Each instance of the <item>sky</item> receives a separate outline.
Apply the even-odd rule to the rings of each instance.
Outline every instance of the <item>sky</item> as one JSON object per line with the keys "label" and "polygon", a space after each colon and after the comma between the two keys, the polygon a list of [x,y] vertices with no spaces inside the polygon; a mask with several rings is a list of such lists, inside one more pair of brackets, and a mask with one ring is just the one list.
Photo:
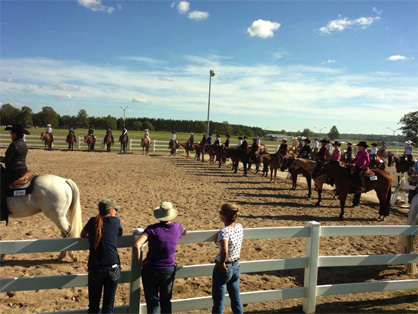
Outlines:
{"label": "sky", "polygon": [[[68,0],[60,1],[28,1],[0,0],[0,104],[9,103],[16,107],[29,106],[37,113],[45,106],[52,106],[60,115],[76,115],[80,109],[85,109],[89,116],[107,116],[124,117],[122,108],[126,108],[126,117],[147,117],[171,119],[207,120],[209,85],[211,80],[210,107],[210,120],[261,127],[265,129],[295,131],[308,128],[315,132],[327,132],[334,125],[343,133],[392,134],[402,116],[409,112],[418,110],[418,1],[139,1]],[[216,75],[210,78],[210,70]]]}

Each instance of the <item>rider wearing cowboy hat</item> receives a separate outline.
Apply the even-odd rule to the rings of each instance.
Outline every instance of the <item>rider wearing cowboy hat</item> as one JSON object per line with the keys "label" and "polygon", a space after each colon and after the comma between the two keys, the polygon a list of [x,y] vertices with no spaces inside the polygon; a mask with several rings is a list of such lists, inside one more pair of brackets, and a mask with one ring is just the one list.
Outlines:
{"label": "rider wearing cowboy hat", "polygon": [[53,139],[52,129],[52,125],[51,124],[47,124],[46,133],[47,133],[49,134],[51,138],[51,142],[55,141]]}
{"label": "rider wearing cowboy hat", "polygon": [[287,150],[288,146],[287,144],[287,140],[286,138],[282,138],[282,142],[278,150],[278,153],[282,155],[283,156],[287,154]]}
{"label": "rider wearing cowboy hat", "polygon": [[411,164],[413,163],[412,160],[412,154],[413,150],[412,143],[414,143],[410,140],[407,140],[405,143],[407,144],[405,148],[404,154],[406,157],[407,162]]}
{"label": "rider wearing cowboy hat", "polygon": [[218,135],[217,133],[216,138],[214,142],[214,145],[217,146],[221,146],[221,141],[219,133]]}
{"label": "rider wearing cowboy hat", "polygon": [[193,146],[194,142],[194,134],[192,133],[190,133],[190,136],[187,142],[187,146],[189,149]]}
{"label": "rider wearing cowboy hat", "polygon": [[202,135],[202,139],[200,143],[200,145],[205,145],[206,141],[206,133],[203,133]]}
{"label": "rider wearing cowboy hat", "polygon": [[352,162],[353,162],[355,166],[355,170],[354,175],[357,175],[357,178],[364,192],[366,191],[366,188],[364,178],[364,174],[370,162],[369,152],[368,154],[367,149],[368,145],[365,141],[361,141],[356,145],[358,148],[358,152],[356,156],[353,160]]}
{"label": "rider wearing cowboy hat", "polygon": [[244,136],[242,144],[240,147],[242,150],[247,150],[248,146],[247,138],[248,137]]}
{"label": "rider wearing cowboy hat", "polygon": [[314,159],[321,162],[325,161],[326,159],[327,154],[328,150],[326,145],[329,143],[329,140],[325,139],[323,139],[319,142],[321,143],[321,147],[318,153],[316,154]]}
{"label": "rider wearing cowboy hat", "polygon": [[341,152],[339,147],[341,146],[341,143],[337,141],[336,140],[333,144],[334,149],[331,156],[330,161],[331,162],[335,162],[339,163],[339,162],[341,158]]}
{"label": "rider wearing cowboy hat", "polygon": [[309,159],[310,157],[310,151],[311,153],[310,145],[308,145],[312,142],[307,138],[303,140],[304,144],[300,152],[300,157],[305,159]]}
{"label": "rider wearing cowboy hat", "polygon": [[238,141],[239,139],[237,146],[236,144],[236,148],[237,148],[241,147],[242,143],[242,137],[240,137],[242,136],[238,137]]}
{"label": "rider wearing cowboy hat", "polygon": [[226,136],[225,144],[224,142],[224,147],[229,147],[229,144],[230,136],[228,133]]}
{"label": "rider wearing cowboy hat", "polygon": [[371,160],[376,161],[377,157],[377,151],[378,153],[377,147],[377,143],[372,143],[371,145],[372,147],[370,152],[370,156]]}
{"label": "rider wearing cowboy hat", "polygon": [[9,184],[20,178],[24,173],[28,171],[26,163],[26,158],[28,150],[27,146],[24,140],[24,134],[29,135],[29,133],[22,125],[15,124],[10,127],[6,127],[5,130],[10,130],[12,142],[7,149],[4,157],[0,157],[0,162],[5,163],[5,170],[3,166],[1,168],[1,220],[8,220],[8,216],[6,194]]}
{"label": "rider wearing cowboy hat", "polygon": [[350,142],[347,143],[346,153],[348,161],[350,161],[351,163],[352,157],[352,143]]}

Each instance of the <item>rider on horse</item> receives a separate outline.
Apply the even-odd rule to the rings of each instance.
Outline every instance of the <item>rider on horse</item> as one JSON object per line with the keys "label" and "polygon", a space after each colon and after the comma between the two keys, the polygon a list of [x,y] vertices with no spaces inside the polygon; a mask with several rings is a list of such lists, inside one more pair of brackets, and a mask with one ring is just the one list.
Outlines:
{"label": "rider on horse", "polygon": [[287,148],[288,150],[287,140],[286,138],[282,138],[282,142],[278,150],[278,153],[282,156],[288,155],[287,154]]}
{"label": "rider on horse", "polygon": [[377,159],[377,145],[376,143],[372,143],[371,145],[372,147],[370,153],[370,157],[371,161],[376,161]]}
{"label": "rider on horse", "polygon": [[92,136],[95,140],[96,138],[95,134],[94,136],[94,131],[91,126],[90,126],[88,130],[88,135]]}
{"label": "rider on horse", "polygon": [[242,141],[242,137],[238,137],[238,141],[239,140],[236,146],[236,148],[240,148],[243,142]]}
{"label": "rider on horse", "polygon": [[347,146],[346,152],[347,158],[351,163],[352,157],[352,143],[350,142],[349,143],[348,141]]}
{"label": "rider on horse", "polygon": [[[123,129],[119,139],[119,143],[120,141],[121,143],[124,136],[125,134],[127,137],[127,139],[129,139],[127,133],[128,132],[126,127],[123,127]],[[113,135],[112,137],[112,144],[113,142]]]}
{"label": "rider on horse", "polygon": [[256,144],[259,149],[261,145],[261,141],[259,136],[256,136]]}
{"label": "rider on horse", "polygon": [[329,140],[323,139],[319,142],[321,143],[321,147],[319,151],[315,156],[314,159],[320,162],[324,162],[326,159],[327,154],[328,150],[327,146],[326,146],[329,142]]}
{"label": "rider on horse", "polygon": [[210,132],[206,140],[206,143],[210,145],[212,144],[212,135]]}
{"label": "rider on horse", "polygon": [[240,149],[244,150],[245,151],[247,150],[248,146],[247,138],[248,137],[244,136],[242,143],[240,147]]}
{"label": "rider on horse", "polygon": [[229,144],[230,136],[228,133],[226,136],[225,144],[224,142],[224,147],[229,147]]}
{"label": "rider on horse", "polygon": [[51,142],[55,141],[53,139],[52,129],[52,125],[51,124],[47,124],[47,127],[45,132],[49,134],[51,138]]}
{"label": "rider on horse", "polygon": [[75,131],[73,125],[70,125],[69,129],[69,133],[72,133],[75,137]]}
{"label": "rider on horse", "polygon": [[314,145],[313,143],[313,148],[312,148],[314,153],[317,153],[318,151],[319,143],[318,138],[315,138]]}
{"label": "rider on horse", "polygon": [[307,138],[303,140],[304,144],[300,152],[300,158],[309,159],[310,157],[310,155],[311,149],[309,144],[312,142]]}
{"label": "rider on horse", "polygon": [[144,130],[144,135],[143,139],[147,138],[149,143],[151,142],[150,139],[149,134],[149,130],[147,129]]}
{"label": "rider on horse", "polygon": [[357,146],[359,150],[356,156],[353,160],[352,162],[353,162],[355,166],[355,170],[353,174],[356,175],[359,182],[363,190],[366,191],[366,188],[364,178],[364,174],[370,162],[369,152],[368,154],[367,149],[368,145],[365,141],[361,141],[355,146]]}
{"label": "rider on horse", "polygon": [[334,149],[331,156],[330,161],[330,162],[334,162],[339,163],[339,162],[341,158],[341,151],[340,149],[341,143],[337,141],[336,140],[333,144]]}
{"label": "rider on horse", "polygon": [[1,220],[6,220],[6,224],[8,222],[7,197],[7,191],[9,184],[20,178],[25,173],[28,171],[26,163],[26,158],[28,150],[27,146],[24,140],[24,134],[29,135],[29,132],[25,130],[23,126],[15,124],[11,127],[6,127],[5,130],[10,130],[10,134],[12,139],[12,142],[7,149],[4,157],[0,157],[0,162],[5,163],[6,168],[1,167]]}
{"label": "rider on horse", "polygon": [[216,138],[214,142],[214,145],[217,146],[221,146],[221,141],[219,133],[218,135],[217,133]]}
{"label": "rider on horse", "polygon": [[256,162],[256,154],[259,148],[256,143],[257,139],[255,138],[253,138],[253,142],[251,146],[250,153],[250,159],[254,162]]}
{"label": "rider on horse", "polygon": [[171,149],[172,144],[176,142],[176,135],[174,131],[173,130],[171,137],[171,139],[169,143],[169,149]]}
{"label": "rider on horse", "polygon": [[412,154],[413,150],[412,143],[414,143],[410,140],[407,140],[405,143],[408,145],[405,148],[404,155],[408,163],[413,164],[412,158],[413,158]]}
{"label": "rider on horse", "polygon": [[189,140],[188,138],[186,145],[186,148],[190,150],[192,147],[194,143],[194,135],[195,134],[191,133],[190,134]]}
{"label": "rider on horse", "polygon": [[106,131],[106,132],[103,143],[106,144],[107,138],[110,136],[112,140],[112,144],[114,144],[113,130],[109,127],[108,127]]}

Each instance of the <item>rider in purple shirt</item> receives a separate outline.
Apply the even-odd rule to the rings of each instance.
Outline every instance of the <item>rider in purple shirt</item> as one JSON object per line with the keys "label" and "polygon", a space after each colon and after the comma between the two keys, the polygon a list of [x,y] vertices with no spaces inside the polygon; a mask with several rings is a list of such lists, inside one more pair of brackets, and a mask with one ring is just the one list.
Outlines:
{"label": "rider in purple shirt", "polygon": [[370,162],[370,158],[368,153],[367,150],[368,145],[365,141],[361,141],[355,146],[357,146],[359,150],[356,156],[353,160],[352,162],[353,162],[356,168],[355,173],[360,183],[365,193],[366,189],[364,178],[364,174]]}

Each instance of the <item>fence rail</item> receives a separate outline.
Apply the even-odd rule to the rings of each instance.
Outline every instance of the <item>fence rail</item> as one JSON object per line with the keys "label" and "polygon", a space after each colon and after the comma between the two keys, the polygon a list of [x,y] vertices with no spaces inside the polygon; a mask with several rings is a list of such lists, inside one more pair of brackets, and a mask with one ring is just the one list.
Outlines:
{"label": "fence rail", "polygon": [[[290,288],[273,290],[245,292],[241,293],[242,303],[250,303],[299,298],[303,299],[303,310],[306,314],[315,312],[316,298],[320,296],[377,291],[402,290],[418,288],[418,280],[414,279],[326,285],[317,285],[318,267],[334,267],[414,263],[418,262],[418,253],[404,254],[337,256],[319,256],[319,245],[321,237],[337,236],[356,236],[399,235],[414,236],[418,234],[418,226],[322,226],[316,222],[310,222],[306,227],[257,228],[244,230],[244,240],[301,237],[306,238],[306,255],[302,257],[265,260],[247,261],[241,262],[241,273],[248,273],[295,269],[305,269],[303,287]],[[87,274],[71,274],[73,275],[14,278],[8,278],[0,279],[0,292],[67,288],[87,286]],[[0,241],[0,251],[4,254],[14,254],[46,252],[88,250],[88,239],[68,238],[66,239],[55,239]],[[140,270],[131,257],[131,270],[122,271],[121,283],[130,283],[130,297],[128,305],[116,307],[114,313],[146,313],[146,304],[139,304],[141,289]],[[204,309],[212,307],[212,300],[210,296],[185,299],[173,300],[173,312]],[[178,266],[176,278],[211,276],[214,265],[212,264]],[[213,241],[217,231],[192,231],[179,240],[181,244]],[[141,235],[142,230],[137,230],[132,235],[119,237],[118,248],[132,247],[133,242]],[[82,309],[63,313],[85,313],[85,309]],[[228,297],[225,303],[229,304]]]}

